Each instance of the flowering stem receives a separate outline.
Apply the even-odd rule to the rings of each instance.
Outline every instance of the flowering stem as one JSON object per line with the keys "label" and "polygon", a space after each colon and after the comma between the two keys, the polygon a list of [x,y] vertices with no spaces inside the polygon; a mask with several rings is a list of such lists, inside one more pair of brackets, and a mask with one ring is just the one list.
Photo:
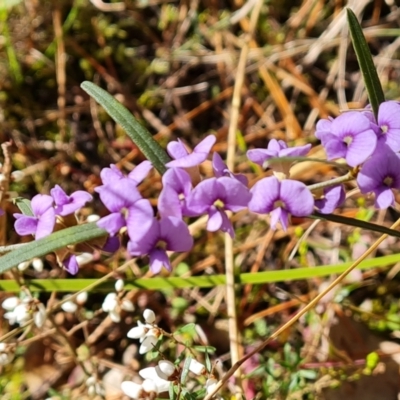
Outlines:
{"label": "flowering stem", "polygon": [[353,180],[356,176],[358,172],[357,168],[351,170],[346,174],[337,178],[328,181],[322,182],[307,186],[307,188],[311,191],[315,191],[326,187],[330,187],[333,186]]}

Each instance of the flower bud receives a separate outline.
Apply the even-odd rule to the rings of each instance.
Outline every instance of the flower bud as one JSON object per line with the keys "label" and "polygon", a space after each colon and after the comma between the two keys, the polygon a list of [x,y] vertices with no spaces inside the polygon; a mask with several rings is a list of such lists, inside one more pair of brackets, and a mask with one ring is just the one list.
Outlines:
{"label": "flower bud", "polygon": [[143,317],[144,317],[146,323],[151,324],[153,324],[155,322],[156,316],[155,318],[155,314],[152,310],[148,309],[145,309],[143,313]]}
{"label": "flower bud", "polygon": [[44,267],[43,262],[42,260],[38,258],[34,258],[32,261],[32,265],[36,272],[42,272]]}
{"label": "flower bud", "polygon": [[115,284],[115,290],[118,292],[122,291],[124,287],[124,280],[120,279],[118,279]]}
{"label": "flower bud", "polygon": [[194,359],[191,359],[189,367],[189,370],[193,373],[197,375],[203,375],[206,371],[206,370],[205,366],[201,363]]}
{"label": "flower bud", "polygon": [[170,377],[175,371],[175,366],[171,361],[167,360],[161,360],[158,362],[158,366],[161,372],[168,377]]}
{"label": "flower bud", "polygon": [[25,176],[25,174],[24,172],[19,170],[16,170],[11,173],[11,178],[12,178],[14,182],[18,182],[22,181]]}
{"label": "flower bud", "polygon": [[88,298],[88,292],[85,291],[80,293],[76,296],[76,302],[77,304],[83,306],[81,305],[85,304]]}

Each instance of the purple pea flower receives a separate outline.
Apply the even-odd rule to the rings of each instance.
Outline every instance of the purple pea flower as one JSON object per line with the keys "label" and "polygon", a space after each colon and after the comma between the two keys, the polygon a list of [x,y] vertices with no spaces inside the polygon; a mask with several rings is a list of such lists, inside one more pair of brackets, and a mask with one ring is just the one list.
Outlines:
{"label": "purple pea flower", "polygon": [[165,172],[162,178],[163,188],[160,194],[158,202],[158,210],[161,217],[173,216],[178,218],[182,218],[182,216],[192,216],[186,206],[186,200],[192,189],[192,184],[190,175],[185,170],[178,168],[171,168]]}
{"label": "purple pea flower", "polygon": [[324,188],[323,193],[323,197],[319,199],[315,200],[315,205],[321,213],[326,214],[332,213],[336,208],[343,204],[346,198],[345,192],[342,184],[337,186],[333,186]]}
{"label": "purple pea flower", "polygon": [[200,215],[208,212],[209,218],[207,224],[207,230],[213,232],[219,229],[228,233],[231,237],[235,237],[233,227],[228,217],[225,212],[225,210],[236,212],[245,208],[250,200],[251,195],[247,187],[237,180],[233,178],[225,177],[207,179],[203,181],[194,188],[189,197],[187,203],[188,209],[195,215]]}
{"label": "purple pea flower", "polygon": [[77,191],[68,196],[60,186],[56,185],[50,192],[56,206],[55,209],[56,215],[65,216],[73,213],[84,206],[85,203],[92,200],[92,196],[88,193],[84,191]]}
{"label": "purple pea flower", "polygon": [[100,219],[97,223],[97,226],[107,231],[111,236],[115,236],[126,224],[126,214],[129,214],[129,209],[134,206],[134,204],[142,198],[137,188],[137,184],[134,180],[124,177],[111,183],[107,183],[106,185],[100,186],[95,189],[99,194],[100,198],[103,203],[112,214]]}
{"label": "purple pea flower", "polygon": [[277,160],[269,162],[268,160],[272,158],[287,157],[301,157],[306,155],[309,151],[311,147],[311,143],[303,146],[289,147],[283,140],[270,139],[267,149],[252,149],[247,152],[247,157],[253,162],[260,165],[264,168],[270,168],[274,170],[274,172],[283,173],[287,177],[289,174],[290,169],[293,164],[293,161],[281,160]]}
{"label": "purple pea flower", "polygon": [[56,215],[53,206],[53,198],[48,195],[35,195],[31,201],[31,205],[33,216],[23,215],[25,214],[15,213],[14,216],[16,218],[15,225],[15,229],[18,234],[22,236],[31,234],[35,236],[35,239],[40,239],[52,233],[56,222]]}
{"label": "purple pea flower", "polygon": [[262,214],[271,213],[271,228],[275,229],[277,222],[280,221],[283,229],[286,230],[288,226],[289,214],[300,217],[304,216],[308,216],[313,212],[314,204],[314,200],[312,194],[302,182],[287,179],[281,181],[273,176],[262,179],[255,184],[251,190],[252,198],[249,203],[249,209],[254,212]]}
{"label": "purple pea flower", "polygon": [[142,229],[140,224],[138,228],[128,230],[130,240],[128,243],[128,251],[133,256],[139,256],[148,255],[150,259],[149,263],[151,271],[155,274],[159,273],[164,266],[170,272],[172,268],[166,251],[184,252],[190,250],[193,245],[193,239],[186,224],[181,219],[174,217],[166,217],[158,220],[148,214],[146,209],[143,213],[143,209],[134,208],[132,215],[132,220],[145,222],[146,228]]}
{"label": "purple pea flower", "polygon": [[[378,137],[378,146],[380,147],[385,145],[390,147],[392,151],[396,152],[400,151],[400,104],[395,101],[387,101],[380,104],[378,112],[377,125],[375,129],[377,133]],[[372,117],[373,119],[373,114],[371,113]]]}
{"label": "purple pea flower", "polygon": [[372,155],[376,147],[377,141],[377,137],[375,132],[368,117],[362,113],[354,111],[350,111],[343,114],[334,119],[325,120],[321,120],[317,123],[315,135],[322,143],[326,151],[328,160],[340,158],[345,158],[348,165],[354,167],[363,163],[366,159]]}
{"label": "purple pea flower", "polygon": [[167,149],[168,154],[174,159],[165,165],[169,168],[188,168],[197,166],[201,163],[206,160],[210,151],[216,140],[216,137],[213,135],[209,135],[200,142],[194,149],[192,153],[188,152],[183,142],[178,139],[178,141],[173,141],[168,144]]}
{"label": "purple pea flower", "polygon": [[377,208],[384,209],[394,204],[394,195],[391,189],[400,189],[400,159],[398,154],[394,153],[391,149],[386,146],[385,148],[382,147],[379,152],[364,164],[357,177],[357,182],[361,192],[363,193],[374,192],[375,196],[375,205]]}
{"label": "purple pea flower", "polygon": [[235,174],[230,171],[227,166],[224,162],[219,154],[215,152],[214,154],[213,152],[213,157],[212,164],[215,177],[219,178],[220,177],[224,176],[229,177],[236,179],[244,185],[246,186],[248,185],[248,181],[246,176],[242,174]]}
{"label": "purple pea flower", "polygon": [[[145,160],[139,164],[128,174],[128,178],[132,179],[138,186],[148,174],[152,168],[152,164],[149,160]],[[112,184],[118,180],[122,179],[127,177],[112,163],[109,168],[103,168],[100,174],[102,181],[103,185]]]}
{"label": "purple pea flower", "polygon": [[71,255],[64,259],[62,263],[65,268],[71,275],[75,275],[78,273],[79,269],[79,265],[77,259],[75,255]]}

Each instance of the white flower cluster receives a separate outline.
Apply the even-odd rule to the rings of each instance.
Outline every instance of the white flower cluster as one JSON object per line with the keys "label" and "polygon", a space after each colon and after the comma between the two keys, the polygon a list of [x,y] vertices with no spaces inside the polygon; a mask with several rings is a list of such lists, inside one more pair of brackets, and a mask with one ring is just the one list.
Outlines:
{"label": "white flower cluster", "polygon": [[112,321],[116,323],[120,322],[121,318],[121,310],[127,311],[129,312],[134,311],[134,306],[132,302],[128,299],[122,298],[122,293],[124,286],[124,281],[120,279],[116,281],[115,286],[116,292],[109,293],[103,301],[102,308],[104,312],[108,312],[110,317]]}
{"label": "white flower cluster", "polygon": [[33,315],[34,324],[38,327],[42,327],[45,321],[46,317],[46,309],[44,305],[37,300],[27,295],[21,299],[15,296],[5,299],[2,304],[2,308],[8,311],[3,315],[8,320],[11,325],[17,323],[21,326],[28,322]]}
{"label": "white flower cluster", "polygon": [[160,330],[155,323],[156,318],[154,313],[151,309],[146,309],[143,313],[145,324],[138,320],[138,325],[130,330],[127,334],[128,338],[135,339],[139,339],[141,344],[139,351],[140,354],[144,354],[152,350],[156,344],[161,333]]}
{"label": "white flower cluster", "polygon": [[[141,384],[131,381],[126,381],[122,382],[121,387],[123,393],[133,399],[142,399],[153,398],[157,395],[164,392],[168,392],[172,383],[179,380],[181,369],[170,361],[166,360],[160,360],[156,366],[145,368],[139,371],[139,375],[144,379]],[[146,353],[154,348],[162,332],[155,323],[156,319],[155,313],[151,309],[146,309],[143,314],[145,323],[138,321],[138,325],[130,330],[127,335],[130,338],[139,339],[141,344],[139,351],[140,355]],[[197,375],[207,375],[207,368],[201,363],[194,359],[190,359],[188,370]],[[217,382],[214,378],[208,378],[206,384],[207,393],[211,392]]]}

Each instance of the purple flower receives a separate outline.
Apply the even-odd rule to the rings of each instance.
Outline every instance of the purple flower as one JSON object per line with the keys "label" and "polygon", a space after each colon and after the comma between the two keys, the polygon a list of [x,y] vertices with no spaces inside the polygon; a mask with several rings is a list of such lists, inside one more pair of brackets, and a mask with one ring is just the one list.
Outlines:
{"label": "purple flower", "polygon": [[315,200],[315,205],[321,213],[327,214],[331,213],[338,207],[343,204],[346,198],[345,192],[342,184],[337,186],[335,186],[324,188],[323,193],[323,197],[319,199]]}
{"label": "purple flower", "polygon": [[381,209],[386,208],[394,204],[394,195],[391,189],[400,189],[400,160],[399,156],[386,146],[364,164],[358,175],[357,180],[358,185],[362,193],[374,192],[375,196],[375,203],[376,207]]}
{"label": "purple flower", "polygon": [[16,218],[15,227],[16,232],[21,236],[30,234],[35,235],[35,239],[40,239],[48,235],[53,231],[56,219],[56,215],[53,206],[53,198],[48,195],[35,195],[31,201],[31,205],[33,216],[24,215],[24,214],[15,213],[14,216]]}
{"label": "purple flower", "polygon": [[84,191],[77,191],[68,196],[60,186],[56,185],[50,192],[56,206],[55,209],[56,215],[65,216],[73,213],[84,206],[85,203],[92,200],[92,196],[88,193]]}
{"label": "purple flower", "polygon": [[215,136],[209,135],[204,139],[194,148],[193,152],[189,154],[183,142],[178,139],[178,141],[174,141],[169,143],[167,147],[167,152],[174,160],[167,163],[166,164],[167,167],[172,168],[172,167],[187,168],[193,167],[198,165],[207,159],[209,153],[216,140]]}
{"label": "purple flower", "polygon": [[[128,177],[134,181],[138,185],[143,181],[152,168],[152,164],[149,160],[145,160],[139,164],[129,173]],[[112,184],[116,181],[127,177],[113,164],[110,164],[110,168],[103,168],[100,174],[102,181],[103,185]]]}
{"label": "purple flower", "polygon": [[146,160],[144,161],[143,161],[134,168],[128,175],[128,177],[137,183],[138,186],[144,179],[145,179],[152,168],[153,167],[151,162],[147,160]]}
{"label": "purple flower", "polygon": [[71,255],[64,259],[62,263],[65,268],[71,275],[75,275],[78,273],[79,269],[79,265],[77,261],[77,259],[75,255]]}
{"label": "purple flower", "polygon": [[124,177],[102,186],[100,186],[95,189],[99,194],[100,198],[103,203],[112,214],[100,219],[97,223],[97,226],[106,230],[111,236],[115,236],[119,232],[122,227],[126,226],[126,214],[130,211],[128,211],[136,202],[142,198],[137,188],[137,184],[134,180]]}
{"label": "purple flower", "polygon": [[354,167],[363,163],[374,152],[377,141],[377,137],[373,129],[369,118],[360,112],[351,111],[343,114],[332,120],[321,120],[317,123],[315,135],[322,143],[326,151],[329,160],[340,158],[345,158],[348,165]]}
{"label": "purple flower", "polygon": [[285,176],[289,176],[290,169],[293,164],[293,161],[283,160],[276,160],[269,162],[270,158],[291,157],[301,157],[306,155],[309,151],[311,147],[311,143],[303,146],[298,146],[289,148],[285,142],[281,140],[271,139],[268,144],[267,149],[252,149],[247,152],[247,157],[253,162],[260,165],[264,168],[270,168],[277,172],[283,173]]}
{"label": "purple flower", "polygon": [[247,187],[235,179],[227,177],[213,178],[204,180],[193,189],[187,201],[187,209],[195,215],[208,214],[209,218],[207,224],[207,230],[213,232],[219,229],[227,233],[234,238],[234,231],[231,223],[224,210],[236,212],[245,208],[250,200],[251,195]]}
{"label": "purple flower", "polygon": [[313,212],[314,204],[314,200],[311,193],[304,184],[298,181],[290,180],[285,180],[279,181],[276,177],[272,176],[261,180],[256,183],[251,190],[253,196],[249,203],[249,209],[254,212],[262,214],[271,213],[271,228],[275,229],[278,220],[285,231],[288,226],[289,213],[295,216],[308,216]]}
{"label": "purple flower", "polygon": [[174,217],[182,218],[182,216],[191,216],[191,215],[186,206],[186,200],[192,189],[192,184],[190,175],[185,170],[178,168],[171,168],[162,176],[163,188],[160,194],[158,202],[158,210],[161,217],[176,216]]}
{"label": "purple flower", "polygon": [[186,224],[181,219],[174,217],[166,217],[158,220],[153,217],[149,217],[148,213],[141,210],[136,207],[132,213],[132,219],[138,221],[150,221],[147,225],[146,229],[141,229],[141,224],[139,229],[132,229],[128,232],[130,240],[128,243],[128,251],[133,256],[149,255],[150,260],[149,263],[151,271],[156,274],[160,272],[163,266],[171,272],[171,265],[166,250],[180,252],[189,251],[193,245],[193,239]]}
{"label": "purple flower", "polygon": [[221,157],[217,152],[213,153],[213,157],[212,164],[215,177],[219,178],[220,177],[224,176],[229,177],[236,179],[244,185],[247,186],[248,182],[247,177],[242,174],[235,174],[230,171],[227,166],[223,161]]}
{"label": "purple flower", "polygon": [[390,147],[392,151],[396,152],[400,151],[400,104],[395,101],[387,101],[380,104],[377,121],[378,143],[379,146],[386,145]]}

